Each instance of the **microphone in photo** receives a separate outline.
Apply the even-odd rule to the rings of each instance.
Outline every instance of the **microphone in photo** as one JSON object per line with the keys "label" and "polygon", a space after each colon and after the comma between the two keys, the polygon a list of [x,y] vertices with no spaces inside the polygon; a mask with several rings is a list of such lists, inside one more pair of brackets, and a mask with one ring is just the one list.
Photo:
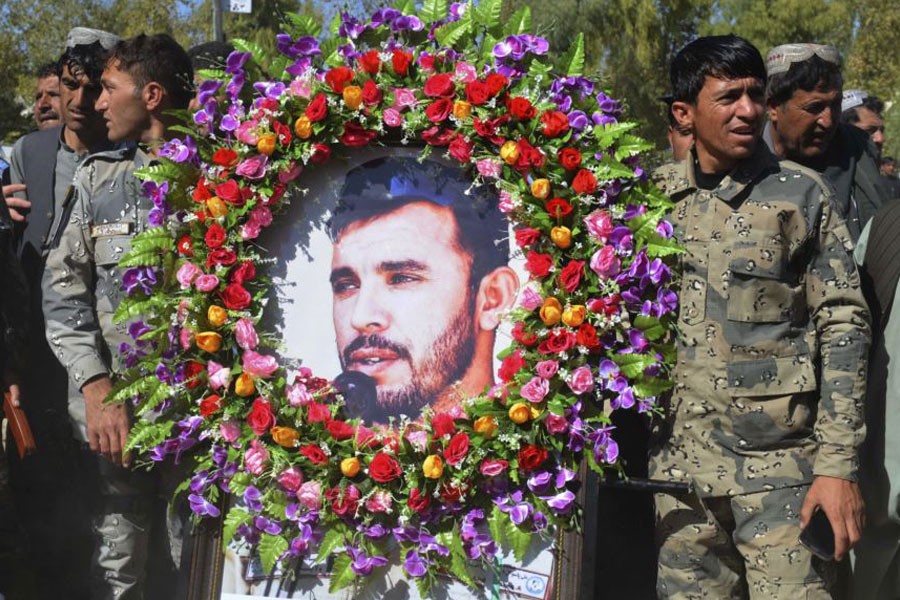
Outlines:
{"label": "microphone in photo", "polygon": [[376,387],[374,379],[359,371],[345,371],[336,377],[333,384],[335,388],[344,398],[348,418],[358,418],[369,419],[375,412],[377,402]]}

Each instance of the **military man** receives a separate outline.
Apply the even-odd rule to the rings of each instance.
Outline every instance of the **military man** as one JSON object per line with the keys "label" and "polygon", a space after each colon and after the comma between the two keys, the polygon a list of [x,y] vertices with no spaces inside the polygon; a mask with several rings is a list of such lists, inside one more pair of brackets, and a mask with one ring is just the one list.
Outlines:
{"label": "military man", "polygon": [[884,107],[884,102],[877,97],[862,90],[855,89],[844,92],[841,105],[841,118],[842,122],[849,124],[863,131],[869,136],[877,151],[877,155],[880,159],[885,139],[884,133],[885,129],[882,114]]}
{"label": "military man", "polygon": [[792,43],[775,47],[768,54],[766,64],[768,77],[766,101],[769,121],[762,136],[770,150],[779,157],[788,159],[816,171],[835,188],[834,198],[841,217],[846,223],[853,239],[857,240],[863,227],[889,196],[882,186],[877,164],[876,152],[867,134],[858,128],[840,121],[843,84],[840,52],[832,46],[804,43]]}
{"label": "military man", "polygon": [[692,483],[692,494],[657,495],[658,593],[663,598],[831,598],[833,564],[820,561],[798,542],[798,534],[816,510],[823,510],[835,531],[835,558],[842,559],[859,537],[863,507],[857,483],[857,449],[864,436],[862,417],[863,377],[869,332],[868,313],[851,256],[852,242],[846,227],[833,208],[830,188],[813,173],[790,162],[779,163],[760,140],[766,73],[761,55],[749,42],[734,35],[695,39],[677,54],[670,68],[676,120],[694,133],[694,147],[687,161],[662,167],[654,178],[676,204],[672,217],[677,237],[685,248],[680,296],[678,360],[672,375],[675,385],[651,458],[651,476]]}
{"label": "military man", "polygon": [[151,164],[174,119],[167,111],[186,108],[192,96],[192,68],[187,54],[169,35],[141,35],[118,44],[106,64],[101,80],[103,88],[95,107],[104,116],[110,141],[131,144],[124,150],[92,155],[77,172],[74,199],[65,206],[64,226],[55,237],[43,278],[44,306],[48,341],[74,382],[79,386],[84,398],[70,406],[70,414],[92,450],[105,458],[98,461],[99,485],[107,501],[95,527],[99,545],[95,557],[92,598],[142,598],[144,593],[149,519],[148,499],[154,483],[146,474],[129,471],[129,457],[123,453],[130,422],[126,405],[104,403],[111,389],[110,375],[119,365],[117,351],[121,342],[133,342],[123,327],[112,324],[112,317],[123,293],[118,261],[129,248],[132,237],[147,227],[152,201],[142,196],[135,170]]}

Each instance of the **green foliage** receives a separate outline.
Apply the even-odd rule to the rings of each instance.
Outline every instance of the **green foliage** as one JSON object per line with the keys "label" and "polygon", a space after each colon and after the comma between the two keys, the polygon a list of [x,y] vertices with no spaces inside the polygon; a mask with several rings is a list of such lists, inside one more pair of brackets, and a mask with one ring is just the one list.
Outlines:
{"label": "green foliage", "polygon": [[419,17],[425,22],[432,22],[437,21],[445,17],[448,11],[448,4],[447,0],[425,0],[419,13]]}
{"label": "green foliage", "polygon": [[250,513],[244,510],[236,508],[230,509],[225,517],[223,527],[223,540],[229,540],[233,539],[236,532],[239,527],[244,524],[249,523],[252,517]]}
{"label": "green foliage", "polygon": [[328,556],[344,546],[346,542],[344,529],[340,527],[331,527],[325,534],[317,549],[317,562],[322,562],[326,560]]}
{"label": "green foliage", "polygon": [[351,567],[351,559],[348,554],[344,553],[335,558],[333,565],[329,588],[329,593],[334,593],[349,586],[353,585],[357,578]]}
{"label": "green foliage", "polygon": [[506,522],[504,530],[505,537],[517,561],[521,562],[524,558],[532,539],[533,534],[523,530],[512,522],[508,515],[504,514]]}
{"label": "green foliage", "polygon": [[562,60],[560,71],[571,77],[579,77],[583,75],[585,59],[584,50],[584,36],[583,32],[579,32],[569,50]]}
{"label": "green foliage", "polygon": [[288,549],[288,542],[283,536],[264,534],[262,534],[258,548],[263,569],[267,574],[271,574],[277,562],[280,558]]}
{"label": "green foliage", "polygon": [[481,25],[490,30],[499,26],[501,22],[501,18],[502,0],[481,0],[474,6],[474,17],[476,22]]}
{"label": "green foliage", "polygon": [[527,5],[520,8],[506,20],[506,26],[504,30],[505,35],[519,35],[531,31],[532,23],[531,9]]}
{"label": "green foliage", "polygon": [[124,268],[138,266],[157,266],[161,264],[163,254],[174,252],[174,241],[171,235],[165,228],[156,227],[147,230],[133,238],[130,251],[119,261],[119,266]]}
{"label": "green foliage", "polygon": [[655,357],[643,354],[620,354],[613,357],[614,362],[618,365],[622,374],[629,378],[635,378],[641,376],[645,369],[658,363]]}

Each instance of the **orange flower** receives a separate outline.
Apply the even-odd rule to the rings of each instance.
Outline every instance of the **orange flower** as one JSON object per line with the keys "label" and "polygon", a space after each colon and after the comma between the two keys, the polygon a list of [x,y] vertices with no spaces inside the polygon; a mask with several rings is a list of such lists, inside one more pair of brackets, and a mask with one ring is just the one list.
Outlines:
{"label": "orange flower", "polygon": [[309,118],[305,115],[301,115],[295,122],[294,126],[294,130],[299,139],[308,139],[312,134],[312,124]]}
{"label": "orange flower", "polygon": [[297,447],[299,443],[299,432],[291,427],[281,426],[275,426],[270,431],[273,439],[278,445],[289,449]]}
{"label": "orange flower", "polygon": [[196,334],[195,341],[198,348],[207,352],[212,353],[217,352],[221,346],[222,338],[220,334],[215,332],[203,332]]}
{"label": "orange flower", "polygon": [[583,323],[586,316],[586,308],[582,305],[575,305],[566,307],[562,314],[562,322],[571,327],[578,327]]}
{"label": "orange flower", "polygon": [[522,424],[528,421],[531,417],[531,410],[524,402],[517,402],[510,407],[508,413],[510,420],[517,424]]}
{"label": "orange flower", "polygon": [[559,300],[550,296],[549,298],[545,299],[540,310],[540,317],[546,326],[552,326],[559,322],[562,315],[562,306]]}
{"label": "orange flower", "polygon": [[358,458],[354,457],[342,459],[340,465],[341,471],[344,476],[348,478],[353,478],[358,474],[361,468],[361,464]]}
{"label": "orange flower", "polygon": [[556,246],[562,249],[566,249],[570,247],[572,242],[572,232],[568,227],[562,226],[556,226],[551,229],[550,237]]}
{"label": "orange flower", "polygon": [[226,311],[223,307],[216,305],[212,305],[208,308],[207,317],[210,324],[215,327],[219,327],[225,323],[228,316]]}
{"label": "orange flower", "polygon": [[538,199],[545,199],[549,196],[550,190],[550,183],[548,179],[544,178],[534,179],[531,185],[531,192],[534,197]]}
{"label": "orange flower", "polygon": [[486,415],[478,418],[473,425],[473,430],[487,438],[493,437],[496,433],[498,429],[497,422],[493,417]]}
{"label": "orange flower", "polygon": [[265,134],[259,137],[257,144],[257,150],[262,154],[269,156],[271,156],[274,152],[277,140],[277,136],[271,133],[269,134]]}
{"label": "orange flower", "polygon": [[235,393],[240,396],[245,397],[252,395],[255,391],[255,385],[252,378],[249,374],[242,372],[237,378],[235,384]]}
{"label": "orange flower", "polygon": [[500,149],[500,157],[509,165],[515,164],[519,157],[519,151],[517,143],[513,141],[506,141]]}
{"label": "orange flower", "polygon": [[443,473],[443,460],[437,455],[432,454],[427,457],[423,463],[423,473],[426,478],[435,479],[439,479]]}
{"label": "orange flower", "polygon": [[348,85],[344,87],[342,94],[345,105],[351,110],[357,110],[361,104],[362,100],[362,89],[358,86],[352,85]]}
{"label": "orange flower", "polygon": [[227,214],[228,210],[227,204],[217,196],[213,196],[206,201],[207,208],[212,216],[212,217],[217,218],[223,217]]}
{"label": "orange flower", "polygon": [[458,120],[464,120],[470,116],[472,111],[472,105],[468,102],[461,100],[455,100],[453,104],[452,113]]}

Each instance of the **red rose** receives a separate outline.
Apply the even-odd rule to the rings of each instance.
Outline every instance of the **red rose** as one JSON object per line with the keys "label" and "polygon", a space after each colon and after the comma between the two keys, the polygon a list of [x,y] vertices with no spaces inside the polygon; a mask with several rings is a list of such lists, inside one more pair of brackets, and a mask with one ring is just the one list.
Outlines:
{"label": "red rose", "polygon": [[310,159],[314,164],[318,164],[320,165],[325,163],[330,159],[331,153],[331,148],[327,144],[321,143],[316,143],[313,147],[313,152]]}
{"label": "red rose", "polygon": [[582,323],[576,334],[576,343],[579,345],[589,349],[593,349],[599,346],[600,342],[595,327],[589,323]]}
{"label": "red rose", "polygon": [[237,255],[234,251],[229,249],[221,248],[214,250],[208,255],[206,263],[207,268],[217,265],[229,266],[235,263],[237,259]]}
{"label": "red rose", "polygon": [[461,136],[457,136],[450,144],[448,149],[451,156],[462,163],[468,163],[471,158],[474,145]]}
{"label": "red rose", "polygon": [[376,50],[370,50],[358,58],[359,64],[365,72],[371,75],[375,75],[379,72],[381,64],[378,51]]}
{"label": "red rose", "polygon": [[377,136],[377,132],[365,129],[356,122],[344,123],[344,131],[338,140],[347,147],[361,147],[366,145]]}
{"label": "red rose", "polygon": [[231,273],[229,279],[230,283],[234,283],[240,285],[255,278],[256,272],[254,263],[250,261],[244,261],[237,266]]}
{"label": "red rose", "polygon": [[434,126],[422,132],[421,136],[423,141],[434,146],[448,146],[452,140],[456,136],[456,132],[452,129]]}
{"label": "red rose", "polygon": [[542,354],[553,354],[567,351],[576,344],[576,337],[574,333],[562,328],[558,328],[550,332],[547,338],[539,344],[538,351]]}
{"label": "red rose", "polygon": [[588,310],[612,317],[620,312],[620,305],[621,297],[617,294],[612,294],[612,295],[599,298],[595,298],[588,301],[587,306]]}
{"label": "red rose", "polygon": [[533,168],[539,168],[543,166],[544,162],[544,155],[536,148],[529,143],[526,139],[522,138],[517,142],[517,146],[519,153],[519,157],[516,163],[516,168],[520,171],[527,171]]}
{"label": "red rose", "polygon": [[193,243],[189,235],[183,235],[179,240],[177,244],[177,249],[180,254],[187,257],[193,257]]}
{"label": "red rose", "polygon": [[359,489],[352,485],[348,485],[343,491],[338,487],[331,488],[324,493],[326,498],[331,504],[332,510],[336,515],[341,516],[355,513],[358,506],[361,495]]}
{"label": "red rose", "polygon": [[572,189],[579,194],[590,194],[597,190],[597,180],[593,173],[586,169],[580,169],[576,175],[572,182]]}
{"label": "red rose", "polygon": [[419,56],[418,61],[419,66],[426,71],[434,71],[434,67],[436,60],[435,56],[425,53],[424,53]]}
{"label": "red rose", "polygon": [[521,97],[514,97],[507,101],[507,108],[512,116],[521,121],[527,121],[532,119],[536,116],[537,112],[528,99]]}
{"label": "red rose", "polygon": [[307,458],[315,465],[321,465],[328,462],[328,458],[318,445],[313,444],[309,444],[299,448],[299,453]]}
{"label": "red rose", "polygon": [[344,421],[332,420],[326,426],[326,428],[333,439],[340,441],[353,438],[355,432],[353,426]]}
{"label": "red rose", "polygon": [[412,61],[412,54],[399,50],[395,49],[392,54],[392,66],[395,73],[399,76],[406,76],[410,65]]}
{"label": "red rose", "polygon": [[235,180],[229,180],[216,186],[215,191],[216,195],[227,203],[237,206],[242,206],[244,203],[244,198],[239,185]]}
{"label": "red rose", "polygon": [[545,111],[542,115],[540,120],[542,125],[542,132],[548,137],[553,138],[563,134],[568,130],[569,126],[567,116],[562,111]]}
{"label": "red rose", "polygon": [[562,268],[559,274],[559,285],[569,293],[574,292],[578,287],[580,283],[585,263],[584,261],[572,260],[566,266]]}
{"label": "red rose", "polygon": [[557,198],[549,199],[545,204],[546,211],[552,218],[559,219],[566,217],[572,212],[573,208],[569,202],[562,198]]}
{"label": "red rose", "polygon": [[226,230],[217,223],[214,223],[207,231],[205,235],[205,241],[207,246],[211,249],[219,248],[224,242],[226,235]]}
{"label": "red rose", "polygon": [[198,387],[202,382],[202,377],[200,376],[206,372],[206,368],[204,364],[196,361],[189,361],[184,368],[187,388],[192,389]]}
{"label": "red rose", "polygon": [[515,238],[517,245],[521,248],[525,248],[537,242],[541,236],[541,231],[534,228],[520,228],[515,231]]}
{"label": "red rose", "polygon": [[374,448],[377,444],[377,440],[373,431],[370,429],[362,425],[358,425],[355,432],[355,443],[358,448]]}
{"label": "red rose", "polygon": [[308,403],[306,407],[307,409],[307,420],[309,423],[328,422],[331,418],[331,411],[327,405],[312,401]]}
{"label": "red rose", "polygon": [[437,413],[432,418],[432,428],[434,437],[437,438],[452,434],[456,431],[456,429],[453,417],[446,413]]}
{"label": "red rose", "polygon": [[506,77],[498,73],[492,73],[486,77],[486,84],[492,97],[498,94],[508,85],[509,81]]}
{"label": "red rose", "polygon": [[524,346],[529,347],[534,345],[537,341],[537,334],[528,331],[524,328],[526,327],[524,322],[516,322],[511,333],[514,339]]}
{"label": "red rose", "polygon": [[465,94],[468,101],[472,104],[477,106],[484,105],[492,95],[486,83],[477,80],[467,83],[465,86]]}
{"label": "red rose", "polygon": [[573,170],[579,167],[582,161],[582,155],[577,149],[568,147],[559,150],[558,155],[558,161],[563,168],[567,170]]}
{"label": "red rose", "polygon": [[208,187],[207,187],[205,179],[201,177],[197,185],[192,192],[192,200],[199,202],[204,202],[209,199],[214,195]]}
{"label": "red rose", "polygon": [[222,400],[220,396],[216,394],[213,394],[200,401],[200,414],[204,417],[208,417],[216,412],[220,409]]}
{"label": "red rose", "polygon": [[250,294],[242,285],[231,283],[226,286],[224,290],[220,294],[223,302],[228,309],[233,310],[242,310],[250,306],[252,298]]}
{"label": "red rose", "polygon": [[339,94],[343,93],[345,87],[354,77],[354,72],[349,67],[343,66],[335,67],[328,71],[325,76],[325,81],[335,93]]}
{"label": "red rose", "polygon": [[279,121],[272,121],[272,127],[275,134],[276,134],[280,144],[285,147],[289,145],[293,137],[289,127]]}
{"label": "red rose", "polygon": [[238,160],[238,156],[237,152],[229,148],[220,148],[214,152],[212,159],[213,163],[220,166],[231,167],[235,165]]}
{"label": "red rose", "polygon": [[468,434],[461,432],[453,435],[447,447],[444,451],[444,457],[447,464],[454,466],[458,466],[461,461],[465,458],[469,450],[470,442]]}
{"label": "red rose", "polygon": [[539,278],[547,275],[553,264],[552,256],[548,254],[538,253],[533,251],[529,251],[526,256],[526,270],[534,276]]}
{"label": "red rose", "polygon": [[278,107],[278,103],[275,99],[271,98],[264,98],[258,102],[258,108],[268,111],[275,111]]}
{"label": "red rose", "polygon": [[500,379],[506,382],[512,381],[516,373],[522,369],[526,363],[522,355],[522,350],[518,350],[504,358],[498,371],[498,375]]}
{"label": "red rose", "polygon": [[445,73],[431,76],[426,82],[424,88],[425,95],[432,98],[445,97],[453,96],[455,92],[455,87],[451,74]]}
{"label": "red rose", "polygon": [[518,466],[520,470],[528,471],[532,471],[540,467],[547,459],[549,455],[547,450],[531,444],[526,444],[518,451]]}
{"label": "red rose", "polygon": [[373,80],[369,79],[364,83],[362,90],[362,98],[364,103],[369,106],[376,105],[382,101],[383,95],[381,91]]}
{"label": "red rose", "polygon": [[431,500],[429,496],[424,494],[417,488],[413,488],[410,493],[408,501],[408,505],[410,509],[417,513],[423,513],[430,505]]}
{"label": "red rose", "polygon": [[384,452],[378,452],[373,458],[369,465],[369,474],[372,479],[379,483],[387,483],[399,477],[403,472],[401,466],[395,458]]}
{"label": "red rose", "polygon": [[305,110],[305,116],[313,123],[320,121],[326,117],[328,109],[326,95],[320,91],[312,100]]}
{"label": "red rose", "polygon": [[439,490],[440,491],[441,499],[446,503],[451,503],[458,502],[462,496],[465,490],[465,487],[458,487],[454,486],[449,483],[444,483]]}
{"label": "red rose", "polygon": [[248,424],[255,434],[259,436],[264,434],[276,424],[276,420],[269,402],[258,396],[252,404],[251,410],[246,419]]}
{"label": "red rose", "polygon": [[453,104],[450,99],[442,98],[431,103],[425,110],[426,115],[431,122],[436,123],[440,123],[447,119],[452,109]]}

